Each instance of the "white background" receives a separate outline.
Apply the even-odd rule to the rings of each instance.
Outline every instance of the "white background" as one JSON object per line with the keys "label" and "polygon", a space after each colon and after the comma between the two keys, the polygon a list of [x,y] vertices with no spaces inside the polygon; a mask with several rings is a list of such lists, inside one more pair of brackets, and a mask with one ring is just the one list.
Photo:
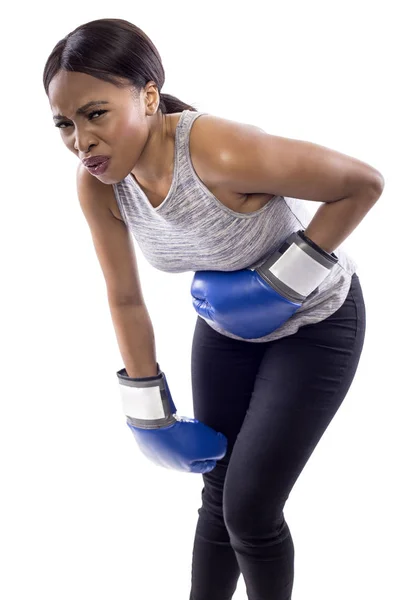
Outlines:
{"label": "white background", "polygon": [[[189,599],[192,544],[201,500],[202,476],[159,469],[142,456],[122,414],[116,372],[123,367],[108,307],[105,284],[75,190],[76,158],[66,149],[52,123],[50,107],[41,82],[45,61],[56,43],[78,25],[99,18],[125,18],[143,29],[159,49],[166,72],[165,91],[205,112],[258,126],[272,134],[315,142],[367,162],[382,172],[387,183],[382,197],[342,246],[357,262],[367,309],[367,333],[359,368],[348,395],[296,483],[284,510],[296,548],[293,600],[342,600],[394,598],[398,592],[399,536],[399,440],[398,375],[399,337],[398,308],[399,163],[398,23],[394,1],[286,2],[121,2],[13,3],[4,9],[1,45],[2,97],[1,335],[0,496],[0,596],[5,600],[120,600]],[[166,374],[179,414],[193,417],[190,374],[190,349],[196,317],[189,294],[193,272],[171,275],[151,268],[136,245],[142,286],[156,335],[157,359]],[[242,576],[234,600],[246,599]],[[307,207],[313,214],[321,204],[307,201]]]}

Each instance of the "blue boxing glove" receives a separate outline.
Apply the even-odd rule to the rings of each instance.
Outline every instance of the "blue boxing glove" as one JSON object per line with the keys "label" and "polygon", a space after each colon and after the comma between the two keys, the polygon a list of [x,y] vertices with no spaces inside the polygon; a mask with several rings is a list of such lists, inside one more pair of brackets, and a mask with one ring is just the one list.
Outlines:
{"label": "blue boxing glove", "polygon": [[231,272],[209,271],[199,271],[195,273],[191,287],[192,303],[197,313],[206,320],[213,322],[224,330],[244,339],[255,339],[268,335],[286,322],[302,305],[304,301],[322,282],[329,274],[334,265],[339,261],[335,253],[329,254],[306,236],[302,229],[289,236],[279,249],[260,266],[255,269],[245,269]]}
{"label": "blue boxing glove", "polygon": [[227,447],[227,440],[225,436],[195,419],[176,416],[176,409],[170,393],[165,375],[160,369],[157,362],[158,376],[139,378],[129,378],[125,368],[117,372],[124,412],[127,418],[127,424],[131,430],[143,454],[158,466],[186,472],[199,473],[208,473],[216,466],[216,461],[222,459],[226,453]]}

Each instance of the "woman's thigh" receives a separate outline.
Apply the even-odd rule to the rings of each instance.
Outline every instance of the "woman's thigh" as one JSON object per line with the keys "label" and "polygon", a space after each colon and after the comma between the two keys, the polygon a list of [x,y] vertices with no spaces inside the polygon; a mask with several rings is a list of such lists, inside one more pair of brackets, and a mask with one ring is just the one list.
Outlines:
{"label": "woman's thigh", "polygon": [[227,437],[228,443],[227,453],[222,462],[226,463],[246,415],[252,394],[258,370],[265,352],[264,344],[256,344],[233,339],[218,333],[214,330],[202,319],[198,316],[193,338],[191,364],[193,407],[195,418],[217,431],[221,432]]}
{"label": "woman's thigh", "polygon": [[356,372],[363,346],[366,326],[365,307],[361,287],[356,274],[347,298],[342,306],[328,318],[318,323],[302,327],[294,334],[270,343],[266,348],[254,382],[254,387],[246,414],[235,443],[226,475],[224,494],[224,514],[227,524],[231,523],[234,529],[251,533],[252,522],[258,528],[280,522],[283,507],[295,482],[348,392]]}

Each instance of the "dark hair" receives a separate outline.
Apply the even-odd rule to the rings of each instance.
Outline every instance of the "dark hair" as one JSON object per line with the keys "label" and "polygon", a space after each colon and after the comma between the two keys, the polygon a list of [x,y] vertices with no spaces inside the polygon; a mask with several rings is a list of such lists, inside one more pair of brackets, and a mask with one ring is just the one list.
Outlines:
{"label": "dark hair", "polygon": [[[47,96],[50,83],[54,76],[61,70],[85,73],[120,87],[130,85],[137,91],[141,90],[150,79],[156,83],[160,97],[159,111],[166,114],[188,110],[197,112],[197,109],[168,94],[160,94],[165,80],[165,74],[160,55],[149,37],[139,28],[126,20],[116,19],[99,19],[81,25],[74,30],[57,43],[48,58],[43,73],[43,83]],[[122,82],[120,78],[128,79],[130,84]]]}

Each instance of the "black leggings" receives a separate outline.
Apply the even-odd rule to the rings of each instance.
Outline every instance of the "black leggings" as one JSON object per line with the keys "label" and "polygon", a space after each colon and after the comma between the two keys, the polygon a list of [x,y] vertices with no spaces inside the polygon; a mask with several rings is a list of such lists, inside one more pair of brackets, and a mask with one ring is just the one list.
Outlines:
{"label": "black leggings", "polygon": [[348,296],[341,307],[332,315],[318,323],[300,327],[296,333],[271,342],[255,343],[231,339],[216,332],[199,316],[194,333],[192,351],[192,386],[195,418],[225,435],[229,441],[226,455],[210,473],[202,475],[204,484],[193,550],[191,600],[230,600],[235,592],[239,575],[243,575],[249,600],[291,600],[294,575],[294,547],[290,531],[283,514],[284,505],[296,481],[346,395],[355,375],[364,343],[366,320],[364,299],[358,276],[354,274]]}

